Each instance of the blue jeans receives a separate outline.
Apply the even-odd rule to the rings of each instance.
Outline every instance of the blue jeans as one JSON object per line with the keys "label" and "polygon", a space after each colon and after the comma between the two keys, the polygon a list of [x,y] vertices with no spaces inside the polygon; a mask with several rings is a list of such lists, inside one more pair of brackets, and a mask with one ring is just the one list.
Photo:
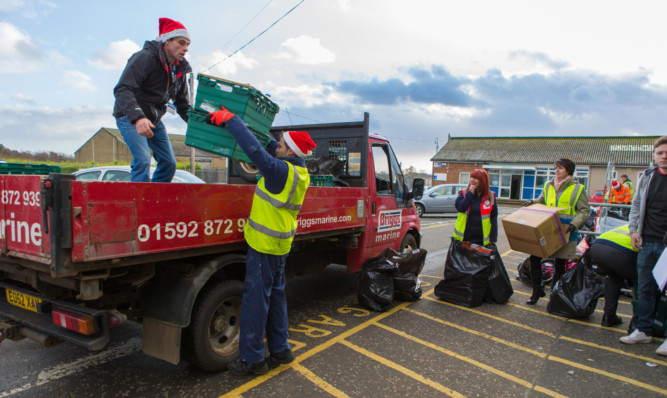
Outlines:
{"label": "blue jeans", "polygon": [[285,276],[284,269],[287,255],[279,256],[261,253],[249,247],[247,254],[245,279],[241,313],[239,351],[240,359],[249,364],[260,362],[265,359],[263,338],[266,331],[269,353],[274,354],[290,349],[288,341],[288,325],[286,297],[284,292],[285,284]]}
{"label": "blue jeans", "polygon": [[664,243],[654,242],[649,242],[643,241],[643,248],[639,250],[637,258],[638,288],[637,296],[638,300],[637,311],[637,321],[636,328],[649,335],[652,335],[654,317],[658,292],[658,286],[652,274],[653,269],[665,247]]}
{"label": "blue jeans", "polygon": [[[133,124],[125,117],[116,118],[116,122],[125,142],[133,156],[131,164],[131,182],[171,182],[176,170],[176,159],[164,124],[160,121],[153,130],[154,136],[149,138],[139,135],[134,124]],[[151,150],[157,162],[157,166],[153,174],[152,179],[150,178]]]}

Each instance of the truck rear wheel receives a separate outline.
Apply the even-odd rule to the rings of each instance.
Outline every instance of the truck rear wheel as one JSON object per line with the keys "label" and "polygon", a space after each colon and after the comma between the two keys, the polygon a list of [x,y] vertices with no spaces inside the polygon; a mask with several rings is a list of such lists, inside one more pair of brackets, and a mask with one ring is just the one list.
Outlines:
{"label": "truck rear wheel", "polygon": [[402,244],[401,242],[400,251],[402,253],[408,253],[418,248],[418,246],[415,238],[412,234],[408,233],[404,238]]}
{"label": "truck rear wheel", "polygon": [[247,182],[252,184],[256,184],[257,180],[257,175],[259,172],[257,168],[252,163],[248,163],[234,160],[234,169],[243,180]]}
{"label": "truck rear wheel", "polygon": [[190,324],[183,332],[182,350],[183,356],[192,364],[206,371],[213,372],[219,372],[226,369],[227,365],[238,351],[240,331],[241,305],[243,293],[243,282],[232,280],[219,283],[201,293],[194,308]]}

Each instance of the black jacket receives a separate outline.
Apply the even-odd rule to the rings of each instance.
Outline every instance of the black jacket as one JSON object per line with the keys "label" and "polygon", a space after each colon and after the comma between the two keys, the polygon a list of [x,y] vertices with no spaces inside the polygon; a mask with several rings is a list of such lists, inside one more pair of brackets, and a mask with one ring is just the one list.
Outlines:
{"label": "black jacket", "polygon": [[166,105],[169,100],[173,100],[179,114],[184,121],[188,121],[189,98],[186,77],[192,70],[188,62],[184,59],[177,63],[173,71],[169,71],[167,58],[161,43],[157,41],[146,41],[143,49],[131,56],[114,90],[115,102],[113,114],[116,117],[126,116],[133,123],[144,116],[154,124],[158,123],[166,111]]}

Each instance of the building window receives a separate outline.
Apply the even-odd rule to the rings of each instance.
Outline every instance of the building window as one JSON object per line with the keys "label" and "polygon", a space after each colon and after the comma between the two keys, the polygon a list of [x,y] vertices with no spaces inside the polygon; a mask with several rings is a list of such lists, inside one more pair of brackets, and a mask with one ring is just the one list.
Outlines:
{"label": "building window", "polygon": [[470,172],[460,172],[459,177],[459,183],[462,184],[468,184],[470,176]]}

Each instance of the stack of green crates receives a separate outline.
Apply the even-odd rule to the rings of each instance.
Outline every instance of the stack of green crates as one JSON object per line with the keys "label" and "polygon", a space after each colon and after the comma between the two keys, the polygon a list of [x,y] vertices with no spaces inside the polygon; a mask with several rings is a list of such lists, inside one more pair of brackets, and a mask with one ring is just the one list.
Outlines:
{"label": "stack of green crates", "polygon": [[0,174],[48,174],[52,172],[56,173],[61,171],[60,166],[55,166],[44,164],[15,163],[0,163]]}
{"label": "stack of green crates", "polygon": [[334,176],[332,175],[315,175],[311,174],[310,177],[310,186],[331,187],[333,187]]}
{"label": "stack of green crates", "polygon": [[194,108],[190,113],[186,134],[185,144],[191,146],[244,162],[250,162],[228,130],[206,124],[205,120],[208,113],[214,111],[219,110],[221,105],[242,119],[248,128],[258,139],[265,148],[270,141],[270,129],[279,107],[254,87],[202,74],[197,74],[198,85]]}

